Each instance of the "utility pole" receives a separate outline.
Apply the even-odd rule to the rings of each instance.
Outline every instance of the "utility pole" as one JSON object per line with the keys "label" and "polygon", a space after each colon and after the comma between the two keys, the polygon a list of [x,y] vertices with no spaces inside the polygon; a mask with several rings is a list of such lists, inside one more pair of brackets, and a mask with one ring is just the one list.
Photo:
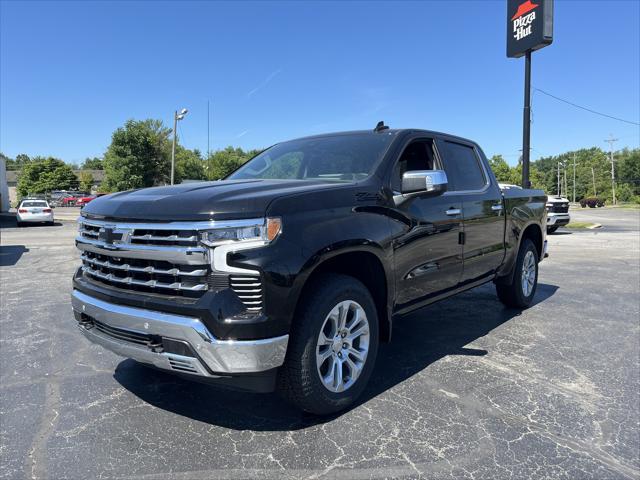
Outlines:
{"label": "utility pole", "polygon": [[207,104],[207,159],[209,158],[210,148],[210,103],[208,99]]}
{"label": "utility pole", "polygon": [[557,165],[557,196],[561,196],[560,187],[560,162],[558,162]]}
{"label": "utility pole", "polygon": [[610,138],[603,141],[609,143],[610,151],[611,170],[612,188],[612,197],[613,205],[616,205],[615,184],[615,172],[614,168],[613,145],[614,141],[615,142],[619,140],[615,138],[614,139],[612,134],[610,134]]}
{"label": "utility pole", "polygon": [[567,173],[567,169],[566,165],[567,164],[563,165],[564,185],[564,193],[566,198],[568,198],[568,192]]}
{"label": "utility pole", "polygon": [[597,197],[596,183],[595,180],[595,174],[593,166],[591,168],[593,185],[594,197]]}
{"label": "utility pole", "polygon": [[576,155],[574,152],[573,157],[573,203],[575,203],[576,199]]}

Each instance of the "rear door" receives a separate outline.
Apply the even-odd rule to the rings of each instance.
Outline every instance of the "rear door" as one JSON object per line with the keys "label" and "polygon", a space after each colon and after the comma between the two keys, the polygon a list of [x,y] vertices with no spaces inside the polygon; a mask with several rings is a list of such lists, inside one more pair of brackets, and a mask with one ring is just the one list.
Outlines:
{"label": "rear door", "polygon": [[450,189],[445,195],[453,194],[462,198],[463,212],[463,267],[462,282],[469,282],[493,275],[504,259],[504,230],[505,226],[504,211],[501,192],[485,166],[481,152],[474,144],[455,139],[441,138],[437,144],[448,177]]}

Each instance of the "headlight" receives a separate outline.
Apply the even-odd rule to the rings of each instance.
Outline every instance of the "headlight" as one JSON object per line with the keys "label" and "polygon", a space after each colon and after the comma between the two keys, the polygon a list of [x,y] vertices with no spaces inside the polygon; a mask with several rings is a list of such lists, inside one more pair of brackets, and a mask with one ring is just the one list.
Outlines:
{"label": "headlight", "polygon": [[239,242],[260,242],[267,244],[272,241],[280,234],[282,226],[280,218],[271,217],[263,220],[259,223],[244,226],[221,228],[215,228],[207,230],[201,230],[199,234],[200,243],[212,247],[218,245]]}
{"label": "headlight", "polygon": [[551,210],[552,206],[553,208],[553,203],[547,203],[546,206],[547,211]]}

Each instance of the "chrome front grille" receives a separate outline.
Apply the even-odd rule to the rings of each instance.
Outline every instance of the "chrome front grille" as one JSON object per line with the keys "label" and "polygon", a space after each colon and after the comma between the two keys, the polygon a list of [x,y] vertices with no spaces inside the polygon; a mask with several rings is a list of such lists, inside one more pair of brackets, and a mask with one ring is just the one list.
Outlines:
{"label": "chrome front grille", "polygon": [[[204,266],[174,265],[167,262],[162,262],[140,259],[131,259],[109,256],[92,252],[84,252],[81,256],[83,272],[94,280],[121,288],[145,291],[164,294],[191,296],[198,296],[208,289],[207,278],[210,269]],[[193,295],[184,295],[189,293]]]}
{"label": "chrome front grille", "polygon": [[231,287],[236,294],[249,311],[254,312],[260,311],[263,306],[263,292],[261,280],[259,276],[237,275],[231,275],[229,281]]}
{"label": "chrome front grille", "polygon": [[550,211],[554,213],[568,213],[569,209],[569,204],[567,203],[555,203],[551,206]]}
{"label": "chrome front grille", "polygon": [[231,269],[226,263],[226,252],[221,266],[215,263],[217,249],[223,251],[229,245],[208,247],[199,243],[198,239],[200,230],[239,224],[255,223],[255,220],[222,222],[127,223],[88,219],[83,217],[79,221],[79,233],[75,244],[81,251],[82,269],[84,277],[92,282],[107,287],[157,295],[199,298],[207,291],[217,291],[230,288],[244,305],[248,312],[255,313],[263,309],[263,287],[259,272],[247,269],[242,273],[231,273]]}

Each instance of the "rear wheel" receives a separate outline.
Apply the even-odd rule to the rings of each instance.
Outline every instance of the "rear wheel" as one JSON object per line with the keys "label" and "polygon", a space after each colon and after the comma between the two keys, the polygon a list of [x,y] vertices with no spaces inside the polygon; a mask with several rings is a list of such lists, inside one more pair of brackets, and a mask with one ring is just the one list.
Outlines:
{"label": "rear wheel", "polygon": [[536,248],[531,240],[525,239],[522,243],[516,261],[514,274],[511,284],[496,283],[496,288],[499,299],[507,306],[517,308],[527,308],[532,302],[537,288],[538,272],[538,253]]}
{"label": "rear wheel", "polygon": [[281,395],[301,409],[314,414],[323,415],[343,410],[355,402],[365,388],[374,367],[378,346],[378,321],[376,309],[370,293],[362,283],[348,275],[328,274],[317,279],[298,310],[297,323],[293,325],[285,362],[279,373],[278,385]]}

